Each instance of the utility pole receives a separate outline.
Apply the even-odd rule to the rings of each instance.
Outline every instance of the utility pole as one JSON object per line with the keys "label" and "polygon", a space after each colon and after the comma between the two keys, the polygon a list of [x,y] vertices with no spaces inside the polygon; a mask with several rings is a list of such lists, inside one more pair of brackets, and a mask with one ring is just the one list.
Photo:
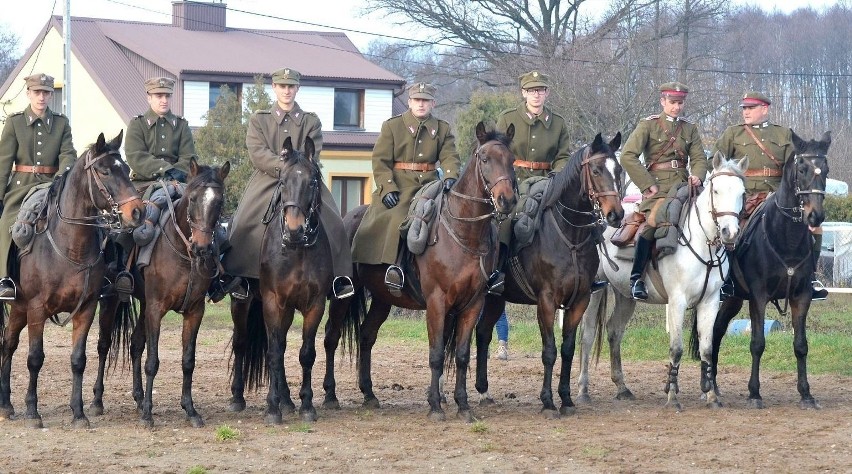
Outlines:
{"label": "utility pole", "polygon": [[68,119],[70,124],[71,118],[70,86],[71,84],[71,23],[70,4],[71,0],[66,0],[63,19],[64,39],[64,69],[63,88],[62,92],[63,96],[63,113]]}

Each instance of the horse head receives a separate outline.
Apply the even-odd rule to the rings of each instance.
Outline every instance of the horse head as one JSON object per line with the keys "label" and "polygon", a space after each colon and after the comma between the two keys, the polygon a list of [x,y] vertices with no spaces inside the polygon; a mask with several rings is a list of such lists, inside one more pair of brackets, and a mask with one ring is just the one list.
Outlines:
{"label": "horse head", "polygon": [[484,122],[479,122],[476,127],[476,135],[479,145],[474,152],[472,160],[474,165],[477,169],[485,192],[490,198],[492,206],[498,214],[507,215],[511,213],[518,199],[516,191],[517,187],[513,164],[515,157],[510,148],[515,131],[514,123],[510,125],[505,134],[495,131],[486,132]]}
{"label": "horse head", "polygon": [[621,144],[622,135],[619,131],[609,143],[604,142],[601,133],[597,134],[586,152],[587,156],[583,160],[582,164],[583,170],[583,189],[587,192],[595,207],[599,208],[600,214],[605,218],[608,225],[615,228],[620,227],[624,212],[621,202],[621,167],[615,154]]}
{"label": "horse head", "polygon": [[811,227],[819,227],[825,219],[823,204],[825,193],[825,188],[829,170],[827,154],[831,141],[831,133],[827,131],[823,135],[820,140],[804,140],[794,133],[792,135],[795,152],[794,159],[790,162],[786,163],[784,169],[784,179],[789,188],[794,190],[799,203],[802,219]]}
{"label": "horse head", "polygon": [[307,246],[312,244],[317,234],[321,201],[321,195],[320,184],[322,179],[318,163],[315,158],[315,144],[311,138],[305,139],[304,153],[293,149],[292,141],[289,136],[284,143],[281,155],[283,162],[279,177],[279,188],[281,205],[282,237],[284,245],[300,245]]}
{"label": "horse head", "polygon": [[186,221],[189,227],[190,252],[196,257],[206,257],[213,253],[214,234],[224,205],[224,194],[225,188],[224,181],[230,170],[230,164],[227,160],[221,167],[212,167],[199,164],[193,156],[190,161],[188,181],[184,194],[184,198],[187,202],[186,213]]}
{"label": "horse head", "polygon": [[[120,150],[123,138],[123,130],[108,143],[101,132],[95,143],[88,148],[79,159],[82,163],[88,185],[88,192],[93,206],[98,209],[113,217],[113,225],[134,228],[142,224],[145,214],[144,205],[139,195],[129,178],[129,167],[122,158]],[[78,181],[83,183],[83,178]]]}
{"label": "horse head", "polygon": [[[712,160],[713,168],[707,180],[708,187],[696,203],[700,214],[709,215],[710,219],[701,219],[705,234],[709,240],[718,240],[728,248],[732,248],[739,234],[739,216],[744,205],[745,181],[744,171],[748,166],[748,157],[738,160],[728,159],[717,151]],[[712,223],[714,227],[708,228]]]}

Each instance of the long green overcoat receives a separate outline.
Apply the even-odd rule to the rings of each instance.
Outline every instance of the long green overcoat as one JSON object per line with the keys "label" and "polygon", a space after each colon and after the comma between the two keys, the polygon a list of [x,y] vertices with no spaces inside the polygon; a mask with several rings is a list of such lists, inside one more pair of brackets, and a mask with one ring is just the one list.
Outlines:
{"label": "long green overcoat", "polygon": [[125,142],[125,155],[131,170],[130,177],[137,189],[145,189],[174,167],[185,173],[189,173],[189,164],[192,157],[197,158],[194,142],[187,120],[170,112],[160,118],[153,110],[149,109],[146,113],[132,118],[128,124]]}
{"label": "long green overcoat", "polygon": [[[714,152],[718,151],[729,158],[738,158],[749,157],[748,170],[765,170],[781,171],[780,167],[769,157],[765,154],[750,135],[745,130],[745,124],[739,124],[728,127],[716,142]],[[751,126],[751,130],[764,146],[774,157],[782,165],[793,158],[795,151],[792,139],[792,129],[767,122]],[[750,195],[760,192],[768,192],[775,191],[781,183],[781,177],[757,176],[748,176],[746,180],[746,193]]]}

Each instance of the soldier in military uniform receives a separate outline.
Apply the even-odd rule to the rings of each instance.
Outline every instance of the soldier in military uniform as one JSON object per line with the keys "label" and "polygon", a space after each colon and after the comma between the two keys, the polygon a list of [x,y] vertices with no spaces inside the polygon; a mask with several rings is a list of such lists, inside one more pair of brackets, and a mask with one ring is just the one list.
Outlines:
{"label": "soldier in military uniform", "polygon": [[398,261],[401,243],[399,227],[407,215],[410,203],[416,192],[425,185],[438,179],[437,166],[439,162],[443,172],[443,186],[446,193],[458,178],[460,162],[449,123],[434,117],[431,113],[435,103],[436,88],[420,81],[409,88],[408,111],[385,121],[373,151],[372,157],[376,189],[373,194],[373,200],[365,214],[353,242],[353,260],[358,263],[378,265],[389,264],[385,277],[385,283],[391,291],[399,291],[404,285],[404,277]]}
{"label": "soldier in military uniform", "polygon": [[[295,100],[300,86],[300,72],[285,67],[272,73],[273,90],[277,99],[271,110],[261,110],[252,114],[249,122],[246,141],[250,159],[255,170],[250,178],[231,223],[229,241],[241,243],[238,252],[231,251],[226,253],[222,261],[225,271],[230,275],[239,277],[257,279],[260,272],[260,253],[265,226],[261,221],[278,182],[278,167],[282,159],[281,152],[286,138],[291,137],[294,149],[303,149],[307,137],[314,141],[318,157],[323,143],[321,122],[315,113],[303,111]],[[354,295],[352,281],[352,262],[348,240],[339,211],[327,186],[322,183],[320,221],[329,238],[335,277],[332,290],[334,297],[339,299]]]}
{"label": "soldier in military uniform", "polygon": [[[626,141],[621,154],[621,164],[631,179],[642,192],[642,200],[637,210],[647,214],[659,202],[665,198],[672,187],[685,182],[692,186],[701,186],[707,171],[707,161],[697,125],[680,117],[689,88],[678,82],[670,82],[660,86],[662,113],[642,119]],[[634,261],[630,277],[632,298],[646,301],[648,294],[642,275],[650,257],[655,228],[647,224],[636,244]],[[644,163],[639,159],[644,153]]]}
{"label": "soldier in military uniform", "polygon": [[[769,122],[768,118],[771,101],[765,94],[752,91],[743,95],[740,105],[744,122],[727,128],[715,144],[715,150],[731,158],[749,157],[748,168],[745,172],[746,178],[746,211],[750,212],[772,192],[780,186],[784,163],[793,159],[795,151],[792,139],[792,129]],[[814,237],[814,253],[818,259],[822,242],[822,228],[812,229]],[[722,298],[733,294],[732,281],[728,278],[722,288]],[[813,300],[825,300],[828,292],[823,288],[813,290]]]}
{"label": "soldier in military uniform", "polygon": [[[519,77],[519,84],[524,103],[518,107],[502,111],[497,120],[497,130],[504,131],[511,125],[515,125],[515,134],[511,144],[511,149],[515,156],[514,169],[518,183],[534,177],[546,177],[550,172],[556,173],[565,166],[570,158],[570,146],[567,126],[563,117],[555,113],[545,105],[549,94],[550,81],[548,76],[538,71],[532,71]],[[497,270],[490,276],[488,284],[490,294],[501,294],[503,290],[504,278],[503,268],[508,257],[512,231],[511,221],[506,221],[500,227],[499,235],[500,243]]]}
{"label": "soldier in military uniform", "polygon": [[30,189],[37,185],[50,182],[57,176],[71,169],[76,160],[76,152],[73,147],[69,119],[49,109],[48,104],[54,90],[54,78],[45,74],[35,74],[25,78],[30,105],[23,111],[10,115],[7,119],[0,138],[0,221],[0,271],[5,277],[0,280],[0,300],[11,300],[15,298],[16,289],[10,275],[9,264],[14,255],[10,227],[15,221],[22,202]]}

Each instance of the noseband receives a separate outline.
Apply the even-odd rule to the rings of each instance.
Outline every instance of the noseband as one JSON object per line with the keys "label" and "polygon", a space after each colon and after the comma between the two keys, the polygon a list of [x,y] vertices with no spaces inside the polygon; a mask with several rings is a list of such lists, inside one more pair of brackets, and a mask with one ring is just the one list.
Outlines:
{"label": "noseband", "polygon": [[[733,172],[729,171],[722,171],[712,174],[709,178],[709,187],[708,191],[710,196],[711,216],[716,229],[716,233],[715,238],[711,239],[705,235],[709,245],[715,246],[721,244],[721,229],[718,220],[718,218],[725,216],[731,216],[739,219],[740,213],[732,211],[717,211],[714,199],[713,187],[714,185],[714,179],[721,176],[731,176],[736,177],[744,181],[744,177]],[[701,214],[695,213],[699,216]]]}
{"label": "noseband", "polygon": [[450,213],[450,217],[456,220],[468,222],[474,222],[490,218],[495,218],[499,224],[509,216],[498,212],[493,193],[493,188],[502,181],[511,181],[511,177],[507,175],[502,175],[496,178],[493,183],[489,183],[482,170],[481,163],[485,163],[488,159],[487,154],[484,153],[487,146],[502,146],[508,150],[507,146],[501,142],[496,140],[492,140],[481,145],[476,149],[473,156],[479,182],[488,198],[481,198],[460,193],[452,187],[448,193],[466,200],[488,204],[493,208],[490,213],[480,216],[468,218],[454,216]]}
{"label": "noseband", "polygon": [[[281,202],[281,234],[282,250],[287,247],[311,247],[317,242],[319,231],[319,219],[314,217],[319,208],[320,182],[317,168],[312,173],[310,187],[309,209],[303,209],[300,202],[293,200],[285,201]],[[305,230],[302,238],[297,241],[290,240],[286,233],[287,224],[286,211],[287,207],[296,207],[305,217]],[[283,180],[279,178],[279,182],[276,191],[276,196],[273,197],[273,202],[278,201],[284,184]],[[268,212],[268,219],[264,217],[264,223],[266,224],[271,221],[272,214]]]}
{"label": "noseband", "polygon": [[[618,190],[604,191],[599,191],[595,185],[589,164],[595,160],[602,159],[606,160],[611,158],[611,156],[602,152],[591,156],[591,147],[586,146],[580,167],[581,181],[581,190],[588,196],[589,200],[593,207],[591,212],[574,209],[565,205],[558,199],[556,203],[560,210],[557,214],[564,221],[572,227],[588,227],[606,224],[606,220],[603,215],[601,206],[600,199],[607,196],[614,196],[617,198],[620,196]],[[592,217],[593,221],[587,224],[576,224],[572,222],[563,215],[563,211],[569,211],[575,214]]]}
{"label": "noseband", "polygon": [[[795,223],[803,222],[804,218],[804,196],[813,194],[825,196],[825,190],[813,189],[812,185],[817,175],[822,174],[822,169],[817,167],[811,160],[808,160],[809,165],[815,169],[813,178],[806,188],[811,188],[803,191],[796,179],[795,195],[798,199],[799,206],[790,208],[782,207],[776,199],[776,204],[782,214],[789,218]],[[796,154],[793,158],[821,158],[826,159],[826,155],[813,153],[807,154]]]}

